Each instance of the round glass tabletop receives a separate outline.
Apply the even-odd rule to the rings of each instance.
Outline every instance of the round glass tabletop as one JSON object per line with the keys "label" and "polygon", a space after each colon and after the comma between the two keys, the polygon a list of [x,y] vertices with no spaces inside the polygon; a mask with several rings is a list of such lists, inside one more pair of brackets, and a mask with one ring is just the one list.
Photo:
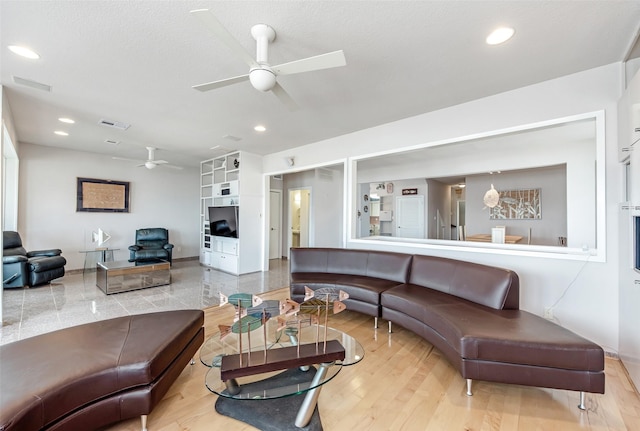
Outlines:
{"label": "round glass tabletop", "polygon": [[[364,349],[354,338],[339,330],[325,326],[308,322],[279,329],[277,319],[270,319],[263,325],[261,321],[250,321],[240,330],[237,322],[231,327],[224,328],[204,342],[200,352],[200,359],[203,364],[211,368],[205,378],[206,387],[212,392],[226,398],[253,400],[261,400],[278,398],[300,394],[322,385],[335,377],[343,366],[353,365],[363,359]],[[235,355],[242,352],[247,354],[246,359],[251,364],[253,355],[254,361],[264,361],[271,350],[312,344],[316,346],[315,351],[323,353],[325,341],[337,340],[345,349],[345,359],[325,364],[318,364],[245,376],[225,382],[221,378],[221,370],[222,356]]]}

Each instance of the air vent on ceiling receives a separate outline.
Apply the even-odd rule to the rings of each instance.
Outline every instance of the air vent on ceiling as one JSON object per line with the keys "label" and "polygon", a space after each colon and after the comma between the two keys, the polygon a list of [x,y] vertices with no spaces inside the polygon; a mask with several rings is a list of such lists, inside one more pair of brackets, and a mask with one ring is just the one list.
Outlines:
{"label": "air vent on ceiling", "polygon": [[15,76],[13,76],[13,79],[14,83],[21,85],[48,92],[51,92],[52,88],[50,85],[45,84],[41,83],[31,80]]}
{"label": "air vent on ceiling", "polygon": [[226,139],[233,141],[239,141],[243,138],[238,137],[228,134],[226,135],[224,135],[223,138]]}
{"label": "air vent on ceiling", "polygon": [[116,128],[122,130],[127,130],[130,126],[130,124],[123,123],[123,122],[100,119],[99,124],[110,127]]}
{"label": "air vent on ceiling", "polygon": [[106,139],[104,142],[111,145],[119,145],[120,141],[112,140],[110,139]]}

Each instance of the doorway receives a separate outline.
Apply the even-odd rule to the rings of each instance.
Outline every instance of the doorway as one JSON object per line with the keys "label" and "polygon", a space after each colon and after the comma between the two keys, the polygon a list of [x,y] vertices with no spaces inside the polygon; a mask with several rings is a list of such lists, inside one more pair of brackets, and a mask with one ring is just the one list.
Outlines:
{"label": "doorway", "polygon": [[420,195],[416,196],[402,196],[396,197],[396,213],[397,217],[396,224],[396,237],[407,238],[424,238],[425,227],[424,208],[424,196]]}
{"label": "doorway", "polygon": [[311,188],[301,188],[299,189],[289,189],[288,210],[288,223],[289,229],[288,242],[289,248],[294,247],[307,247],[311,246],[312,240],[310,237],[310,218]]}

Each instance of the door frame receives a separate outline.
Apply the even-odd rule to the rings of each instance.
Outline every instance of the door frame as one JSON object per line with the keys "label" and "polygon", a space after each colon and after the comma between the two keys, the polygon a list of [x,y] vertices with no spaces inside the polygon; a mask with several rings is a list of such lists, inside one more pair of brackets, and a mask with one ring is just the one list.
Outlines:
{"label": "door frame", "polygon": [[[278,203],[277,207],[278,213],[278,219],[276,225],[278,226],[279,234],[277,237],[277,258],[282,259],[282,235],[283,219],[282,214],[283,204],[283,200],[282,196],[283,192],[281,189],[270,189],[270,198],[272,193],[277,194],[278,196]],[[270,256],[271,236],[269,232],[269,240],[268,259],[274,259]],[[271,219],[271,212],[273,210],[270,199],[269,204],[269,215]],[[268,228],[271,229],[271,220],[270,220]]]}

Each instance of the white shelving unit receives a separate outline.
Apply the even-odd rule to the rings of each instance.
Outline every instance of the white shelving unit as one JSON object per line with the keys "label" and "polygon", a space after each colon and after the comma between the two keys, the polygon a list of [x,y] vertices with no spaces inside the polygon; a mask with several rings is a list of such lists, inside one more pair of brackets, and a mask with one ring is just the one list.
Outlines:
{"label": "white shelving unit", "polygon": [[[200,247],[200,264],[237,275],[261,270],[262,252],[262,228],[263,224],[261,211],[263,196],[262,189],[261,156],[241,151],[237,151],[201,162],[200,223],[201,242]],[[238,206],[238,238],[221,237],[210,235],[208,209],[212,206]]]}

